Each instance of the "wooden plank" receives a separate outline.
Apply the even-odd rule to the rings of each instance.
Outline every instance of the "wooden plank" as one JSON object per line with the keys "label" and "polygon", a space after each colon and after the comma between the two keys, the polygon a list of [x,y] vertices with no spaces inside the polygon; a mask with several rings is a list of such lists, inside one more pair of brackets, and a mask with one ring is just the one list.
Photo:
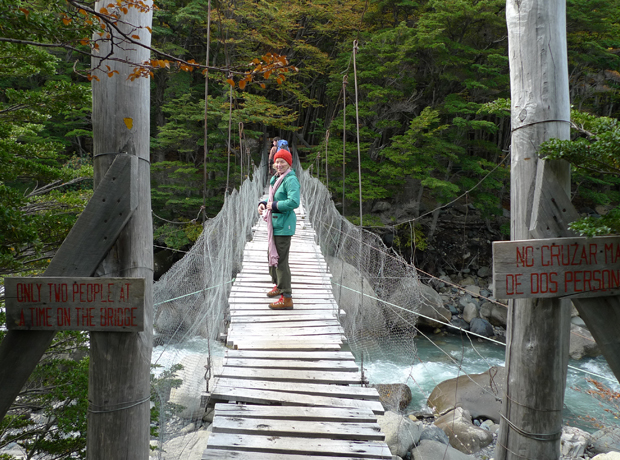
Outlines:
{"label": "wooden plank", "polygon": [[263,435],[287,437],[323,438],[350,440],[384,441],[385,437],[377,423],[339,422],[298,421],[271,419],[244,419],[237,417],[215,417],[212,426],[212,433],[229,433],[245,435]]}
{"label": "wooden plank", "polygon": [[374,414],[379,415],[384,414],[385,410],[380,402],[356,398],[323,396],[312,394],[277,391],[254,389],[244,389],[228,387],[219,387],[209,395],[212,401],[241,402],[250,404],[273,405],[283,404],[287,406],[304,407],[354,408],[371,410]]}
{"label": "wooden plank", "polygon": [[[129,180],[138,162],[136,156],[118,156],[94,191],[93,196],[52,260],[45,272],[45,276],[91,276],[115,242],[124,227],[138,206],[136,183]],[[8,331],[0,345],[0,369],[11,369],[11,372],[0,372],[0,419],[2,419],[44,353],[52,342],[55,331]]]}
{"label": "wooden plank", "polygon": [[268,369],[236,368],[230,368],[224,367],[215,377],[242,379],[267,380],[274,381],[303,382],[321,383],[330,384],[357,384],[361,383],[361,374],[358,372],[333,372],[297,370],[286,370],[278,369],[274,370]]}
{"label": "wooden plank", "polygon": [[312,370],[339,371],[345,371],[358,372],[359,368],[354,361],[335,361],[329,360],[307,361],[288,360],[282,359],[275,360],[267,359],[242,359],[240,358],[230,359],[224,358],[224,366],[233,367],[261,368],[270,369]]}
{"label": "wooden plank", "polygon": [[250,326],[245,327],[238,325],[229,329],[228,334],[229,337],[237,335],[251,337],[249,336],[271,337],[276,338],[282,336],[301,336],[324,335],[331,335],[335,334],[342,335],[344,331],[341,325],[329,326],[307,327],[266,327],[264,324],[258,327]]}
{"label": "wooden plank", "polygon": [[302,328],[312,329],[330,327],[330,328],[337,327],[342,334],[344,331],[337,319],[332,317],[323,319],[304,320],[306,318],[289,315],[290,319],[286,321],[279,321],[277,316],[267,321],[259,322],[252,321],[246,322],[239,321],[231,322],[229,330],[233,330],[238,333],[243,331],[254,332],[261,332],[273,330],[294,330]]}
{"label": "wooden plank", "polygon": [[235,349],[244,350],[278,350],[301,351],[339,351],[342,346],[342,340],[336,341],[330,341],[322,340],[318,341],[302,340],[297,339],[295,340],[261,340],[239,341],[235,343]]}
{"label": "wooden plank", "polygon": [[285,359],[308,360],[336,360],[340,361],[347,360],[355,360],[354,356],[350,351],[328,352],[309,352],[267,351],[226,350],[226,357],[232,359],[236,358],[245,359],[253,358],[254,359],[266,358],[271,359]]}
{"label": "wooden plank", "polygon": [[[325,291],[324,293],[318,292],[314,293],[308,292],[303,292],[303,300],[310,300],[314,299],[319,300],[327,300],[334,301],[334,297],[332,293]],[[243,297],[248,298],[252,298],[252,296],[244,292],[231,291],[229,296],[229,300],[235,298]],[[292,293],[294,300],[296,297],[295,282],[293,284],[293,293]],[[259,297],[265,297],[261,301],[266,299],[265,291],[263,291],[261,296],[259,293]],[[271,299],[270,302],[271,302],[275,299]]]}
{"label": "wooden plank", "polygon": [[[266,305],[262,307],[255,303],[253,308],[247,307],[249,308],[233,309],[230,310],[231,320],[238,319],[241,321],[251,318],[265,318],[269,320],[276,318],[278,314],[283,314],[290,313],[292,311],[281,312],[269,309]],[[310,317],[320,314],[330,314],[335,311],[332,307],[327,306],[323,306],[323,308],[301,308],[301,306],[296,304],[293,310],[295,317],[302,319],[307,316]],[[341,319],[346,315],[342,310],[340,314]]]}
{"label": "wooden plank", "polygon": [[220,416],[225,416],[249,418],[276,418],[284,420],[330,421],[334,422],[339,421],[376,422],[376,416],[370,409],[362,408],[340,408],[306,407],[274,406],[247,405],[216,403],[214,408],[215,410],[215,417]]}
{"label": "wooden plank", "polygon": [[[292,282],[293,295],[297,297],[314,298],[334,298],[331,284],[309,285],[301,281],[299,282]],[[231,289],[230,296],[246,293],[257,295],[262,297],[273,288],[273,284],[271,281],[259,282],[254,281],[250,282],[240,280],[235,282],[234,286]]]}
{"label": "wooden plank", "polygon": [[374,388],[369,387],[342,385],[310,383],[298,382],[286,382],[244,379],[226,378],[218,378],[216,382],[215,388],[213,392],[217,393],[219,388],[246,389],[277,391],[287,393],[292,393],[321,396],[333,398],[355,399],[357,400],[380,401],[379,392]]}
{"label": "wooden plank", "polygon": [[240,312],[245,310],[252,311],[260,311],[269,312],[273,315],[278,313],[288,315],[293,314],[303,314],[302,311],[306,310],[306,314],[317,314],[323,312],[335,312],[338,306],[331,302],[318,302],[308,301],[314,299],[297,299],[293,297],[294,306],[293,310],[273,310],[268,308],[268,304],[275,301],[272,299],[260,299],[260,301],[254,302],[250,302],[251,299],[243,299],[243,302],[233,302],[229,304],[230,311]]}
{"label": "wooden plank", "polygon": [[[210,448],[207,445],[207,448],[203,454],[202,460],[359,460],[359,457],[341,456],[307,455],[300,455],[284,453],[274,453],[252,452],[233,450],[225,450]],[[372,460],[374,457],[366,457]],[[379,460],[379,456],[374,458]]]}
{"label": "wooden plank", "polygon": [[[342,340],[343,335],[339,333],[331,334],[315,335],[301,334],[297,335],[287,334],[275,334],[255,335],[233,334],[227,333],[227,346],[235,348],[243,349],[245,345],[250,345],[254,342],[266,344],[273,342],[285,343],[302,342],[301,344],[296,344],[294,349],[311,349],[314,344],[331,343]],[[269,349],[274,349],[274,346],[269,346]]]}
{"label": "wooden plank", "polygon": [[9,330],[64,330],[138,332],[144,330],[144,310],[145,280],[141,278],[45,277],[5,277],[6,325]]}
{"label": "wooden plank", "polygon": [[226,450],[239,450],[252,452],[279,453],[306,455],[326,455],[353,456],[357,458],[392,460],[392,455],[386,443],[366,441],[356,441],[304,438],[283,438],[267,436],[245,435],[222,433],[212,433],[209,438],[208,445],[212,448]]}
{"label": "wooden plank", "polygon": [[279,322],[286,323],[290,321],[292,324],[299,325],[299,323],[305,322],[310,323],[316,321],[324,321],[328,320],[339,321],[334,313],[329,311],[321,314],[314,314],[306,315],[302,318],[296,314],[281,314],[268,317],[254,317],[250,316],[242,317],[231,317],[231,324],[235,324],[239,323],[248,324],[271,323]]}
{"label": "wooden plank", "polygon": [[[265,283],[231,287],[228,299],[237,303],[244,298],[248,299],[248,302],[261,302],[266,300],[273,301],[275,298],[269,298],[266,294],[273,288],[273,284],[267,284]],[[307,288],[303,285],[299,285],[296,290],[294,283],[292,294],[294,298],[305,303],[312,301],[319,303],[336,303],[333,293],[333,289],[322,288],[318,289]]]}

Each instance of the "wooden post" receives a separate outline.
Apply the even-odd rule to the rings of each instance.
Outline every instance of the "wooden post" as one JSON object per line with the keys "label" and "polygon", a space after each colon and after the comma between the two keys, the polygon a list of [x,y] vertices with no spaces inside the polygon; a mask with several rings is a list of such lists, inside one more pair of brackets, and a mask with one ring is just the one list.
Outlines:
{"label": "wooden post", "polygon": [[[150,101],[149,78],[127,79],[133,68],[121,60],[140,63],[149,59],[149,50],[115,37],[114,48],[107,42],[101,42],[99,54],[102,58],[109,56],[120,61],[110,60],[103,62],[101,71],[94,72],[100,81],[93,80],[93,128],[95,181],[96,185],[117,155],[123,152],[138,158],[137,174],[130,179],[138,185],[138,207],[110,252],[96,271],[97,276],[116,277],[137,277],[145,279],[144,332],[92,332],[90,336],[91,350],[89,384],[89,403],[87,445],[87,459],[92,460],[125,459],[147,460],[149,456],[150,422],[150,366],[152,347],[152,288],[153,270],[149,146]],[[152,11],[143,12],[132,6],[125,12],[116,10],[120,18],[116,26],[130,37],[138,36],[141,45],[150,46],[151,38]],[[96,5],[97,11],[109,3],[98,1]],[[94,69],[102,63],[94,57],[92,63]],[[113,77],[108,77],[108,72],[114,72]]]}
{"label": "wooden post", "polygon": [[[530,224],[537,172],[543,162],[538,160],[537,151],[541,143],[551,138],[568,139],[570,134],[570,110],[566,42],[565,0],[507,0],[507,19],[509,43],[512,112],[511,240],[531,239]],[[507,379],[495,458],[499,460],[535,459],[545,460],[558,458],[562,425],[562,412],[568,359],[570,324],[570,306],[568,302],[554,299],[515,299],[510,302],[507,329],[506,371]],[[570,171],[567,163],[558,162],[544,166],[552,169],[565,191],[570,191]]]}

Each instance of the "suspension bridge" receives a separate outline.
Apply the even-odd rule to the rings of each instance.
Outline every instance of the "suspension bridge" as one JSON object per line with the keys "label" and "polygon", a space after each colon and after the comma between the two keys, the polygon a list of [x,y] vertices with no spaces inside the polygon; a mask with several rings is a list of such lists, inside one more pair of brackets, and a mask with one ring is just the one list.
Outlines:
{"label": "suspension bridge", "polygon": [[216,409],[211,432],[202,460],[247,459],[271,459],[288,460],[307,459],[324,460],[336,458],[392,459],[376,418],[384,412],[377,389],[362,386],[364,379],[352,353],[346,349],[346,336],[338,318],[345,314],[340,311],[332,292],[331,277],[321,250],[315,242],[316,234],[307,219],[303,205],[297,211],[298,217],[296,233],[292,240],[290,262],[293,279],[294,309],[289,311],[275,311],[268,308],[269,299],[265,294],[271,287],[266,255],[267,245],[266,223],[261,218],[253,230],[253,238],[245,246],[242,268],[237,275],[228,299],[230,316],[225,339],[227,348],[221,371],[215,375],[215,387],[207,396]]}

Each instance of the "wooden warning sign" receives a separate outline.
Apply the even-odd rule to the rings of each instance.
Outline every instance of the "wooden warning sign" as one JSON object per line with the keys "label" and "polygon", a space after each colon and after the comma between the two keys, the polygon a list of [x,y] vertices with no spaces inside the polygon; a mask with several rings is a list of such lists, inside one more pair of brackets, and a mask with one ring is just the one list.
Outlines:
{"label": "wooden warning sign", "polygon": [[19,278],[5,278],[6,325],[9,330],[47,330],[120,331],[135,332],[142,331],[144,327],[144,304],[145,282],[144,278],[107,278],[27,277]]}
{"label": "wooden warning sign", "polygon": [[607,296],[620,294],[620,237],[597,237],[595,238],[561,238],[498,242],[493,242],[494,277],[494,294],[496,298],[501,299],[536,297],[588,297]]}

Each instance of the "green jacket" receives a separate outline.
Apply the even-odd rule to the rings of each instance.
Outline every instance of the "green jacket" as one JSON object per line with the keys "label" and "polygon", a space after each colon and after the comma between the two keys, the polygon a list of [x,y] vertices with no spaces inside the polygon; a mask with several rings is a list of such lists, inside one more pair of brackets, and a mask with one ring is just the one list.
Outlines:
{"label": "green jacket", "polygon": [[[296,215],[294,211],[300,205],[300,185],[294,170],[291,169],[275,192],[272,208],[272,217],[273,231],[274,235],[283,236],[287,236],[294,235],[296,227]],[[279,176],[274,175],[270,181],[270,185],[274,185]]]}

